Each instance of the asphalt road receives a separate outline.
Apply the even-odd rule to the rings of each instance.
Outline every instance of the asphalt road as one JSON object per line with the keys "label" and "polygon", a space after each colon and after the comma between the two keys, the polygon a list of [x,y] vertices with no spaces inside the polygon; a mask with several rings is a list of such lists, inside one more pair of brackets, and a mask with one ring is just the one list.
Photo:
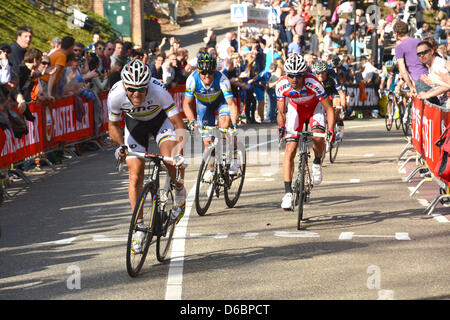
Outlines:
{"label": "asphalt road", "polygon": [[177,226],[170,259],[164,263],[158,263],[152,248],[140,276],[134,280],[127,275],[125,264],[126,235],[131,215],[127,197],[127,176],[114,171],[113,150],[87,152],[77,161],[69,160],[54,173],[40,176],[32,185],[17,192],[12,200],[0,207],[0,223],[2,230],[0,241],[0,299],[46,299],[67,300],[77,299],[224,300],[307,300],[444,299],[448,299],[450,284],[448,276],[449,210],[441,205],[435,211],[436,216],[423,215],[424,207],[418,200],[425,189],[437,189],[431,184],[426,184],[414,198],[409,196],[411,184],[402,181],[408,172],[400,173],[397,158],[405,144],[400,131],[386,132],[382,119],[347,121],[344,140],[335,163],[324,160],[324,182],[313,189],[311,201],[305,208],[305,229],[296,231],[296,214],[279,209],[284,190],[281,173],[283,149],[278,146],[275,125],[243,125],[239,138],[246,141],[249,159],[243,192],[235,208],[227,209],[222,196],[214,199],[206,216],[198,216],[192,203],[194,185],[200,161],[200,153],[194,146],[187,151],[189,164],[185,181],[189,193],[186,214]]}

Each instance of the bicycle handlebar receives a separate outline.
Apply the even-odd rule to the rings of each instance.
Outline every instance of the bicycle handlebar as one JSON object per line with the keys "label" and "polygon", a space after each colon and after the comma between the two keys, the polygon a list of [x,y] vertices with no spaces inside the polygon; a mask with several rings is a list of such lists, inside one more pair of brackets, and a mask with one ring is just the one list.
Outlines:
{"label": "bicycle handlebar", "polygon": [[303,136],[312,136],[325,138],[327,135],[326,133],[322,133],[306,131],[298,132],[300,131],[286,131],[287,134],[291,134]]}
{"label": "bicycle handlebar", "polygon": [[[168,157],[160,155],[141,152],[128,152],[127,157],[129,157],[133,156],[138,158],[149,159],[156,159],[161,160],[167,162],[175,162],[179,159],[176,159],[172,157]],[[122,172],[125,161],[125,159],[121,159],[120,156],[117,161],[116,166],[117,171]],[[179,165],[183,165],[185,162],[185,160],[182,156],[181,160],[181,164]]]}

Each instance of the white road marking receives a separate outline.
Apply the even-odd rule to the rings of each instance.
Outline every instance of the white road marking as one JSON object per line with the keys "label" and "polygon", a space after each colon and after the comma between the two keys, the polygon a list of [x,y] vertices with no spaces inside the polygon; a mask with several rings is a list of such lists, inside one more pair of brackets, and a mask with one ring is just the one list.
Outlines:
{"label": "white road marking", "polygon": [[402,232],[398,232],[394,234],[396,235],[355,235],[354,232],[342,232],[339,237],[339,240],[351,240],[356,237],[361,238],[394,238],[397,240],[411,240],[408,233]]}
{"label": "white road marking", "polygon": [[314,232],[307,232],[303,231],[293,232],[279,231],[275,231],[275,236],[279,237],[298,238],[315,238],[320,237],[320,235]]}
{"label": "white road marking", "polygon": [[439,222],[442,223],[448,223],[449,221],[446,217],[441,215],[442,214],[432,214],[433,218]]}
{"label": "white road marking", "polygon": [[70,237],[72,238],[61,239],[61,240],[46,242],[40,244],[42,244],[46,245],[51,244],[61,245],[70,244],[74,241],[75,241],[76,237]]}
{"label": "white road marking", "polygon": [[195,195],[195,184],[189,192],[186,201],[186,207],[184,216],[177,225],[175,229],[170,260],[169,270],[166,288],[165,300],[181,300],[183,271],[186,234],[189,217],[194,203]]}
{"label": "white road marking", "polygon": [[352,183],[360,183],[360,179],[350,179],[349,182]]}
{"label": "white road marking", "polygon": [[121,242],[126,241],[128,240],[128,236],[125,235],[121,236],[109,236],[109,237],[102,235],[95,235],[97,236],[93,236],[92,240],[98,242]]}

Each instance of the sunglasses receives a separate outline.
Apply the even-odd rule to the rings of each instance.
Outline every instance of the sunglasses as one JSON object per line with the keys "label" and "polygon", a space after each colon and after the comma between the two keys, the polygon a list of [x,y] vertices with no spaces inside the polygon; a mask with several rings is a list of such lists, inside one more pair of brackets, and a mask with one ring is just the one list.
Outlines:
{"label": "sunglasses", "polygon": [[137,93],[142,93],[146,92],[147,88],[148,87],[142,87],[136,88],[128,87],[126,88],[128,92],[132,93],[139,92]]}
{"label": "sunglasses", "polygon": [[429,49],[419,52],[417,52],[417,56],[420,57],[428,53],[428,51],[429,53],[431,49]]}
{"label": "sunglasses", "polygon": [[44,61],[40,63],[43,65],[50,65],[50,62],[46,62]]}
{"label": "sunglasses", "polygon": [[201,70],[203,71],[199,71],[200,74],[205,75],[211,75],[215,74],[215,71],[205,71]]}
{"label": "sunglasses", "polygon": [[98,49],[96,50],[103,51],[106,49],[104,48],[99,47],[100,48],[96,48]]}
{"label": "sunglasses", "polygon": [[303,77],[304,75],[303,73],[299,73],[297,74],[287,74],[287,77],[292,78],[296,78],[298,79]]}

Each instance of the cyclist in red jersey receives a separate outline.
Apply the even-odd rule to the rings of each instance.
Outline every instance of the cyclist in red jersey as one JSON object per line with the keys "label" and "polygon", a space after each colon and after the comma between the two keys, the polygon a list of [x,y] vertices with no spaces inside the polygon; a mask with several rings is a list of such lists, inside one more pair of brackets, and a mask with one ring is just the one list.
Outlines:
{"label": "cyclist in red jersey", "polygon": [[[303,130],[305,121],[309,121],[309,126],[312,132],[324,133],[326,125],[325,116],[330,128],[335,128],[334,127],[335,119],[334,109],[332,103],[327,95],[323,86],[317,78],[307,71],[308,67],[306,62],[302,56],[297,54],[293,54],[285,61],[284,68],[286,75],[279,80],[276,86],[277,103],[278,111],[277,121],[279,126],[279,132],[280,138],[286,137],[286,146],[283,164],[283,173],[285,188],[285,195],[282,201],[281,207],[286,210],[291,208],[292,200],[292,180],[294,168],[294,161],[297,150],[298,143],[300,136],[293,134],[289,134],[289,132]],[[322,180],[322,173],[321,160],[325,147],[325,138],[313,137],[313,150],[315,156],[312,167],[312,176],[314,185],[320,184]],[[329,131],[332,142],[335,138],[335,132],[331,129]]]}

